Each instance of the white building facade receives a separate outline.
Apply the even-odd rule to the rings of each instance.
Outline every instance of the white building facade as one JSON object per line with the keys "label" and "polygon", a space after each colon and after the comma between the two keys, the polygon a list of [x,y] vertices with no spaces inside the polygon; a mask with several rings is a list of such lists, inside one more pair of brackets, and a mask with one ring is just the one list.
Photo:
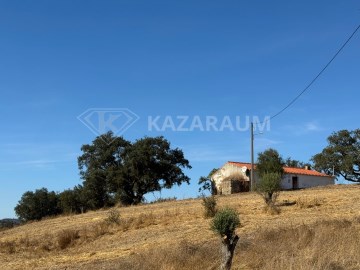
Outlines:
{"label": "white building facade", "polygon": [[[211,178],[215,183],[219,194],[230,194],[245,191],[249,191],[250,187],[250,177],[251,163],[235,162],[229,161],[213,174]],[[306,167],[302,168],[284,167],[284,174],[281,183],[281,188],[284,190],[299,189],[319,186],[334,185],[334,177],[310,169]],[[256,171],[254,174],[255,182],[257,182],[258,178]]]}

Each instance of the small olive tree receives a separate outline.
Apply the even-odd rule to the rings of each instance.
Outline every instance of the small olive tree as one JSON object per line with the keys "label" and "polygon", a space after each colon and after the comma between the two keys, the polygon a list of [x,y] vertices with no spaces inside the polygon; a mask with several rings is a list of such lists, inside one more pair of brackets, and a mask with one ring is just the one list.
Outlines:
{"label": "small olive tree", "polygon": [[222,262],[220,268],[222,270],[230,270],[231,268],[234,251],[239,238],[235,233],[236,228],[240,225],[240,221],[238,213],[233,209],[229,208],[225,208],[218,211],[215,215],[212,221],[211,228],[212,230],[221,236],[222,246],[221,250],[222,252]]}
{"label": "small olive tree", "polygon": [[262,176],[257,184],[256,189],[258,193],[262,196],[267,206],[273,207],[274,206],[280,190],[281,188],[281,174],[277,173],[267,173]]}

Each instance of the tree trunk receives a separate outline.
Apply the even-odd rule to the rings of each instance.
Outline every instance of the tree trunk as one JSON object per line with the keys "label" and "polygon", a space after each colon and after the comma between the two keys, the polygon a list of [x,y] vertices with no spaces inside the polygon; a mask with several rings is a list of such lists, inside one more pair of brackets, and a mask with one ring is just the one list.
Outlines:
{"label": "tree trunk", "polygon": [[230,270],[231,268],[234,251],[239,238],[236,234],[235,237],[234,235],[230,240],[229,238],[225,236],[226,237],[222,239],[222,246],[221,250],[222,254],[222,262],[220,268],[220,270]]}
{"label": "tree trunk", "polygon": [[273,199],[272,196],[273,198],[273,193],[269,192],[268,191],[265,195],[265,201],[267,205],[270,205],[272,203]]}
{"label": "tree trunk", "polygon": [[211,181],[211,195],[217,195],[218,191],[216,186],[215,183],[216,182]]}

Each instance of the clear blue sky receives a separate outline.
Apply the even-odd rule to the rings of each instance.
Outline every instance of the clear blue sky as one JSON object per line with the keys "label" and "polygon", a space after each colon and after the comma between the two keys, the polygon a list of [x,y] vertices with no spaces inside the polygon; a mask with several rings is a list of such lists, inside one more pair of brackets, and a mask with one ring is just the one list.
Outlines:
{"label": "clear blue sky", "polygon": [[[174,146],[182,149],[194,168],[186,172],[191,178],[191,183],[162,193],[162,197],[175,196],[179,199],[198,196],[198,178],[229,160],[250,161],[249,131],[200,132],[148,131],[147,116],[183,115],[204,117],[208,115],[219,117],[256,115],[261,118],[275,113],[288,103],[314,76],[332,56],[360,22],[360,5],[358,1],[188,1],[9,1],[1,0],[0,5],[0,117],[1,121],[0,144],[0,218],[15,217],[13,209],[24,192],[44,187],[50,190],[61,191],[80,183],[77,161],[81,145],[92,141],[96,136],[78,120],[77,116],[89,108],[129,108],[141,118],[122,135],[130,141],[145,135],[152,136],[164,135]],[[334,130],[359,128],[360,73],[360,35],[358,34],[317,82],[290,108],[271,122],[271,130],[255,137],[255,152],[271,147],[278,150],[282,156],[307,161],[326,145],[326,139]]]}

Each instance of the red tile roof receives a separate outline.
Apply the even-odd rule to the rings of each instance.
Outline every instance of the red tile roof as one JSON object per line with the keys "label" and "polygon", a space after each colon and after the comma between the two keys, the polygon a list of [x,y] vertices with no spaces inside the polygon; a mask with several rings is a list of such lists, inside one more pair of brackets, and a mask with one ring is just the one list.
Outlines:
{"label": "red tile roof", "polygon": [[[292,167],[288,167],[284,166],[284,172],[287,174],[296,174],[313,176],[326,177],[333,177],[326,174],[318,172],[314,170],[299,168]],[[228,161],[227,163],[240,167],[247,167],[250,171],[251,167],[251,163],[239,162]],[[254,164],[254,167],[256,167],[256,164]]]}

